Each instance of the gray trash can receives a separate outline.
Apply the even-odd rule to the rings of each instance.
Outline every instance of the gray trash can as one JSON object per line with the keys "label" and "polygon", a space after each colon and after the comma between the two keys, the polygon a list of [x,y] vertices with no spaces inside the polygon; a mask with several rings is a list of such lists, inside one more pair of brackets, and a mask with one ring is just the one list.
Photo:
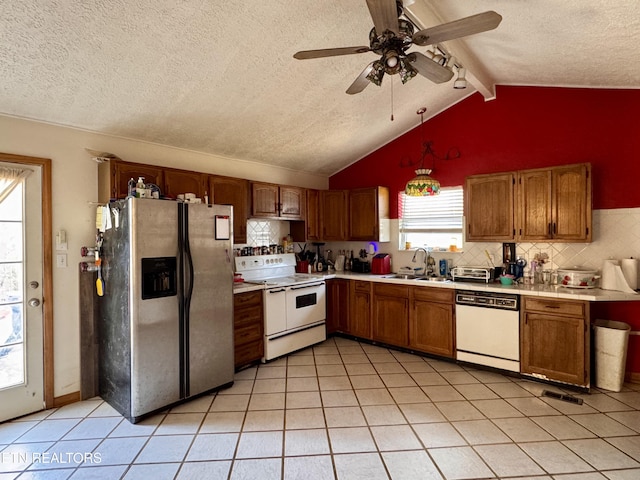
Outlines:
{"label": "gray trash can", "polygon": [[624,381],[625,369],[630,325],[623,322],[597,319],[594,323],[595,380],[595,387],[616,392],[621,391]]}

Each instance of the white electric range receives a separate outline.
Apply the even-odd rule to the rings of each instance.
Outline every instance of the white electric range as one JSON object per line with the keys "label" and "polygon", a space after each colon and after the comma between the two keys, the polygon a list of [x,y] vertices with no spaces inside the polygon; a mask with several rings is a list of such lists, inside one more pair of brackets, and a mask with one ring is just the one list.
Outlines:
{"label": "white electric range", "polygon": [[271,255],[235,257],[235,272],[241,273],[245,282],[264,285],[263,297],[264,301],[264,362],[323,341],[327,338],[325,325],[326,315],[325,282],[323,277],[306,274],[295,274],[296,259],[294,254],[277,254]]}

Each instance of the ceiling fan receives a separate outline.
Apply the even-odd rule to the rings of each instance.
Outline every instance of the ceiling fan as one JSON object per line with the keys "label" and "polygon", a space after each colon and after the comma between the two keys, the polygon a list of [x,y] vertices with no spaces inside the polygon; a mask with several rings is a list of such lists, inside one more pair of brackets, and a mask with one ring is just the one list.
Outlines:
{"label": "ceiling fan", "polygon": [[445,66],[446,59],[438,61],[418,52],[406,52],[413,45],[426,46],[494,29],[500,24],[502,17],[494,11],[488,11],[415,32],[416,26],[403,16],[404,11],[401,0],[366,0],[374,25],[369,35],[370,46],[359,46],[300,51],[294,54],[295,59],[309,59],[372,52],[382,56],[367,66],[346,91],[349,95],[359,93],[371,82],[379,86],[385,73],[390,75],[399,74],[403,84],[419,73],[435,83],[449,82],[453,75],[452,69]]}

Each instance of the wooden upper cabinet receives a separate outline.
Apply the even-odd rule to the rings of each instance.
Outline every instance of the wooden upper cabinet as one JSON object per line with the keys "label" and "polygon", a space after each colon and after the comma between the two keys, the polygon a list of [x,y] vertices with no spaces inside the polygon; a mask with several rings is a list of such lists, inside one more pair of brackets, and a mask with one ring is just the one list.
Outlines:
{"label": "wooden upper cabinet", "polygon": [[518,225],[517,238],[524,240],[545,240],[551,237],[552,197],[552,175],[550,170],[519,171],[517,184],[518,190]]}
{"label": "wooden upper cabinet", "polygon": [[305,218],[306,222],[306,234],[305,241],[319,241],[321,237],[320,236],[320,192],[317,190],[307,189],[306,194],[306,214]]}
{"label": "wooden upper cabinet", "polygon": [[554,240],[588,242],[592,241],[592,205],[591,172],[590,164],[582,164],[552,169],[553,179],[553,195],[552,200],[553,212],[552,235]]}
{"label": "wooden upper cabinet", "polygon": [[209,195],[213,203],[233,206],[234,243],[239,244],[244,244],[247,240],[247,221],[249,212],[250,200],[250,186],[248,180],[239,178],[211,175],[209,178]]}
{"label": "wooden upper cabinet", "polygon": [[164,185],[164,168],[150,165],[133,163],[117,160],[109,160],[111,161],[99,164],[99,202],[106,203],[113,199],[122,199],[126,197],[128,193],[128,181],[132,178],[137,181],[139,177],[143,177],[146,183],[154,183],[160,188],[163,195],[165,194]]}
{"label": "wooden upper cabinet", "polygon": [[279,185],[253,182],[251,184],[251,192],[252,208],[251,212],[253,217],[277,217],[279,212]]}
{"label": "wooden upper cabinet", "polygon": [[305,219],[305,208],[306,200],[305,189],[299,187],[285,186],[279,186],[279,198],[280,206],[279,216],[286,219]]}
{"label": "wooden upper cabinet", "polygon": [[471,176],[466,178],[464,192],[465,201],[466,241],[510,241],[514,239],[514,196],[515,172]]}
{"label": "wooden upper cabinet", "polygon": [[320,207],[321,231],[321,237],[323,241],[341,241],[347,239],[348,209],[348,191],[344,190],[322,190],[320,193]]}
{"label": "wooden upper cabinet", "polygon": [[578,164],[566,166],[522,171],[518,173],[517,191],[518,195],[518,223],[517,240],[534,241],[538,240],[571,242],[569,241],[590,242],[592,237],[592,202],[590,164]]}
{"label": "wooden upper cabinet", "polygon": [[164,189],[160,185],[163,195],[175,199],[178,194],[193,193],[204,202],[205,195],[208,194],[207,175],[202,173],[175,169],[164,168]]}
{"label": "wooden upper cabinet", "polygon": [[304,188],[286,186],[257,182],[251,182],[252,200],[252,217],[276,218],[300,220],[304,218],[305,198]]}
{"label": "wooden upper cabinet", "polygon": [[385,187],[368,188],[354,189],[349,191],[349,228],[348,239],[354,241],[374,241],[387,242],[390,240],[389,217],[389,190]]}

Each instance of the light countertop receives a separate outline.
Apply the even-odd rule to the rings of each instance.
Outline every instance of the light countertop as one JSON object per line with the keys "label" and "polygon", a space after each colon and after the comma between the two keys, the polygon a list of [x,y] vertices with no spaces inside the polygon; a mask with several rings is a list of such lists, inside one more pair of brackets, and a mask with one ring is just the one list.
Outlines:
{"label": "light countertop", "polygon": [[[455,282],[448,281],[444,282],[433,282],[410,279],[383,278],[387,275],[375,275],[368,273],[344,272],[324,272],[325,279],[334,278],[353,279],[392,284],[423,286],[425,287],[480,291],[502,293],[511,293],[523,295],[586,301],[640,301],[640,294],[635,294],[596,288],[587,289],[571,288],[554,285],[503,285],[499,283]],[[242,283],[234,284],[234,293],[238,293],[264,289],[265,286]],[[315,273],[312,275],[317,277],[321,273]]]}

